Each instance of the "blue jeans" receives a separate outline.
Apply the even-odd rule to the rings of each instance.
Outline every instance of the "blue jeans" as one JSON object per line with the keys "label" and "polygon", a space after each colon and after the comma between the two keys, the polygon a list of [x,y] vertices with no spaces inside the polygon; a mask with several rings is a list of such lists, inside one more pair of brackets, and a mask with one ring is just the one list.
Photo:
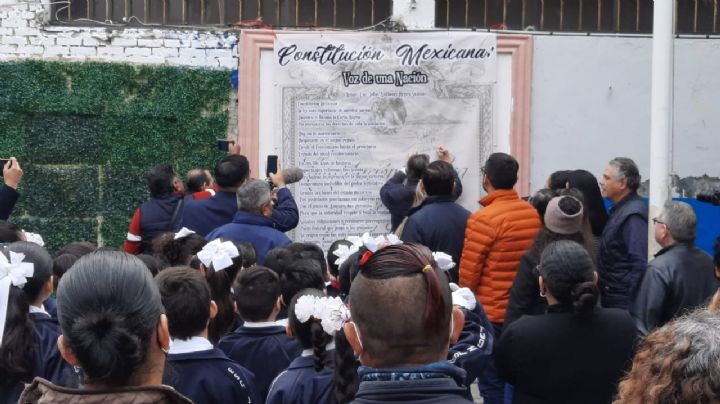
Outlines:
{"label": "blue jeans", "polygon": [[[505,404],[505,383],[499,376],[493,359],[488,362],[478,380],[479,389],[482,396],[484,404]],[[502,323],[492,323],[495,340],[498,342],[503,325]]]}

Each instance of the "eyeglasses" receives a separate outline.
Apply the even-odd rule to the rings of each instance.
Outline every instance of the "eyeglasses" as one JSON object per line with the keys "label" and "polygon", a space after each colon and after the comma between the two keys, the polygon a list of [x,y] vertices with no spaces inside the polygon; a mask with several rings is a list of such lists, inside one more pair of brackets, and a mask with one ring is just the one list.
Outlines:
{"label": "eyeglasses", "polygon": [[653,218],[652,220],[654,224],[660,224],[665,225],[665,223],[657,219],[658,218]]}

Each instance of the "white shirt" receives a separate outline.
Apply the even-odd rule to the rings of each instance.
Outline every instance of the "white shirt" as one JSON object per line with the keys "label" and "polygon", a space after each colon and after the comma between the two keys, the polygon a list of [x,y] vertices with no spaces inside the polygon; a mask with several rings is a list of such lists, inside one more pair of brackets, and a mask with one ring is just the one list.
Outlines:
{"label": "white shirt", "polygon": [[[312,348],[310,349],[306,349],[302,351],[301,356],[303,357],[312,356],[313,354],[313,350]],[[326,351],[330,351],[335,349],[335,344],[334,342],[330,342],[326,347]]]}
{"label": "white shirt", "polygon": [[196,352],[209,350],[214,348],[208,339],[201,337],[196,336],[186,340],[176,339],[172,339],[170,345],[169,354],[180,354]]}
{"label": "white shirt", "polygon": [[30,305],[29,308],[29,313],[41,313],[46,315],[49,317],[51,317],[49,313],[44,309],[44,305],[42,305],[39,307],[32,305]]}
{"label": "white shirt", "polygon": [[255,328],[270,327],[279,325],[275,322],[273,321],[269,321],[267,322],[244,322],[243,326],[246,327],[251,328]]}

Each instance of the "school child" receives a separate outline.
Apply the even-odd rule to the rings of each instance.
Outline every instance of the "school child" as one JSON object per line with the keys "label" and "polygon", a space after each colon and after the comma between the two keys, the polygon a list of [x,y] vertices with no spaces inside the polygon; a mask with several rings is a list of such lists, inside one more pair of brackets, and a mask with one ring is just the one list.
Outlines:
{"label": "school child", "polygon": [[152,241],[153,251],[155,255],[166,263],[166,266],[177,266],[188,265],[192,257],[200,251],[208,242],[203,237],[187,228],[183,228],[176,232],[168,232],[162,233]]}
{"label": "school child", "polygon": [[51,257],[44,248],[32,243],[20,241],[8,245],[0,250],[0,295],[8,293],[7,306],[0,300],[0,311],[7,316],[4,323],[0,325],[4,331],[0,334],[0,403],[16,403],[24,387],[24,383],[29,383],[37,376],[47,379],[58,385],[74,388],[78,383],[78,377],[72,366],[63,360],[58,350],[57,341],[60,334],[58,322],[49,315],[42,304],[53,291],[53,282],[52,278],[53,262]]}
{"label": "school child", "polygon": [[326,257],[328,267],[328,271],[331,279],[327,288],[327,294],[330,296],[337,296],[344,300],[347,298],[347,294],[342,292],[340,281],[339,262],[340,264],[339,257],[335,252],[339,250],[340,246],[350,247],[352,244],[349,240],[341,239],[333,242],[328,249]]}
{"label": "school child", "polygon": [[281,286],[277,274],[268,268],[255,266],[239,273],[233,285],[235,300],[239,314],[245,323],[219,341],[218,347],[229,357],[255,374],[258,390],[262,398],[266,398],[271,381],[281,372],[286,369],[293,359],[300,354],[300,348],[296,341],[287,336],[285,328],[274,323],[281,306]]}
{"label": "school child", "polygon": [[[282,304],[281,309],[277,317],[280,325],[287,326],[287,307],[293,296],[302,289],[311,288],[325,291],[326,279],[324,266],[324,257],[320,248],[311,244],[295,243],[289,245],[271,250],[266,256],[265,265],[278,274],[281,284]],[[316,247],[318,251],[312,251],[312,247]],[[312,253],[319,252],[319,256]]]}
{"label": "school child", "polygon": [[267,404],[316,403],[327,403],[332,401],[333,394],[334,362],[333,358],[335,346],[333,337],[341,328],[349,317],[349,313],[341,299],[326,297],[322,291],[315,289],[303,289],[292,298],[289,309],[288,335],[297,339],[303,349],[301,356],[294,359],[286,370],[273,381],[267,399]]}
{"label": "school child", "polygon": [[212,298],[218,308],[217,316],[210,321],[209,330],[209,339],[215,346],[222,337],[232,330],[237,318],[232,292],[232,283],[238,272],[254,264],[255,260],[255,250],[249,243],[242,243],[217,239],[208,243],[197,253],[197,257],[200,262],[199,268],[210,287]]}
{"label": "school child", "polygon": [[201,274],[192,268],[180,266],[168,268],[159,273],[155,280],[158,286],[168,322],[171,339],[170,347],[163,379],[163,383],[172,386],[179,392],[198,404],[247,403],[259,403],[255,383],[255,376],[249,371],[231,360],[220,350],[214,347],[208,339],[208,323],[217,313],[217,306],[211,299],[209,286]]}

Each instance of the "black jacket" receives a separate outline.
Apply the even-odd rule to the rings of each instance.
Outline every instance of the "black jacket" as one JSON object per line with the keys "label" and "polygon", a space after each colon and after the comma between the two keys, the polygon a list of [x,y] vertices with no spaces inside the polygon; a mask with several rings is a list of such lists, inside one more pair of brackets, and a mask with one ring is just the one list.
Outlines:
{"label": "black jacket", "polygon": [[470,215],[469,211],[455,202],[452,196],[428,196],[419,207],[412,209],[410,213],[400,238],[404,242],[421,244],[436,252],[443,252],[451,255],[456,266],[451,272],[454,281],[457,281],[457,266],[460,261],[465,235],[467,220]]}
{"label": "black jacket", "polygon": [[[463,370],[444,361],[440,361],[423,368],[374,369],[361,366],[358,372],[362,381],[352,403],[361,404],[398,402],[433,404],[461,404],[472,403],[463,396],[467,390],[463,385],[466,376]],[[381,376],[374,379],[372,374]],[[420,374],[425,372],[426,376]]]}
{"label": "black jacket", "polygon": [[637,332],[631,317],[627,312],[619,309],[595,309],[591,316],[583,317],[574,314],[571,307],[560,305],[548,306],[547,314],[522,317],[505,328],[496,347],[495,358],[499,375],[507,382],[514,385],[513,403],[592,404],[608,404],[616,392],[617,383],[632,362]]}
{"label": "black jacket", "polygon": [[[403,171],[398,171],[381,187],[380,192],[381,201],[386,208],[390,211],[391,217],[391,231],[395,231],[409,213],[412,207],[414,201],[416,189],[419,180],[408,180],[406,175]],[[455,188],[453,192],[453,200],[456,200],[462,193],[462,183],[456,170],[455,173]]]}
{"label": "black jacket", "polygon": [[16,190],[4,184],[0,189],[0,220],[7,220],[12,212],[14,206],[20,195]]}
{"label": "black jacket", "polygon": [[547,307],[547,300],[539,295],[540,291],[538,277],[534,270],[539,263],[537,257],[532,256],[529,252],[523,256],[517,273],[510,290],[510,296],[504,322],[506,327],[524,315],[531,315],[544,314]]}
{"label": "black jacket", "polygon": [[640,333],[644,335],[684,312],[706,303],[717,290],[720,284],[714,275],[714,263],[710,256],[692,244],[682,244],[678,243],[664,248],[658,252],[649,264],[638,293],[631,308],[631,312]]}

